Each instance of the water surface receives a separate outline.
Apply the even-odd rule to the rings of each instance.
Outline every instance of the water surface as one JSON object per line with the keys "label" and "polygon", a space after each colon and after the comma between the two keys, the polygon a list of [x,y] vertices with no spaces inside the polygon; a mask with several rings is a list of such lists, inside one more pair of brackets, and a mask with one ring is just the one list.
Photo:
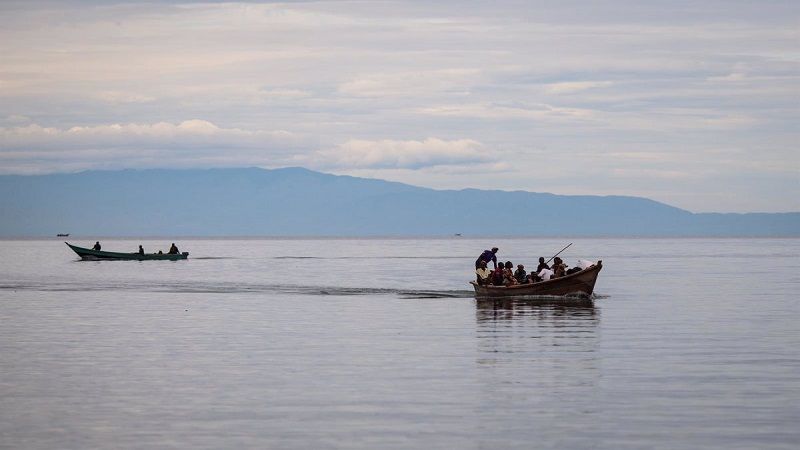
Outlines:
{"label": "water surface", "polygon": [[[499,246],[502,259],[533,266],[538,256],[548,257],[567,243],[551,239],[202,239],[177,241],[182,251],[192,253],[187,261],[83,262],[57,240],[0,240],[0,448],[552,448],[795,448],[800,440],[800,303],[795,293],[800,281],[800,239],[577,239],[563,257],[571,266],[580,258],[604,260],[594,303],[555,304],[526,301],[477,301],[469,290],[473,261],[484,248]],[[119,240],[103,240],[103,249],[125,251],[167,249],[171,240]]]}

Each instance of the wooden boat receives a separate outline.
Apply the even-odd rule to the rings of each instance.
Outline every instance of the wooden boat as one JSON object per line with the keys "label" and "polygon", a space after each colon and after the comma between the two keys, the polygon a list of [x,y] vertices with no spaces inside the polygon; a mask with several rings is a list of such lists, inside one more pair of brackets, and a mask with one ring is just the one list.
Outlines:
{"label": "wooden boat", "polygon": [[531,284],[522,284],[510,286],[482,286],[473,281],[469,283],[473,285],[477,297],[506,297],[529,296],[581,296],[588,297],[592,295],[597,278],[602,266],[602,260],[597,263],[578,272],[558,278]]}
{"label": "wooden boat", "polygon": [[75,246],[65,242],[74,252],[84,260],[172,260],[184,260],[188,258],[189,253],[185,252],[178,254],[161,254],[153,253],[149,254],[129,253],[125,253],[101,251]]}

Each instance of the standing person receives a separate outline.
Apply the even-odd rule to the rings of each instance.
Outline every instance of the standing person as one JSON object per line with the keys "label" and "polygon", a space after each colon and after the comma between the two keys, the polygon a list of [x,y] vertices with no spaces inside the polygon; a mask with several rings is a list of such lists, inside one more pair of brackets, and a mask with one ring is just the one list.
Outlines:
{"label": "standing person", "polygon": [[496,247],[494,247],[490,250],[485,250],[478,258],[475,263],[476,270],[480,267],[480,262],[485,261],[487,265],[489,261],[493,262],[495,270],[497,267],[497,259],[496,254],[499,249]]}
{"label": "standing person", "polygon": [[493,284],[491,282],[492,271],[487,268],[487,263],[484,261],[480,261],[480,267],[476,270],[477,284],[481,286]]}
{"label": "standing person", "polygon": [[170,248],[168,254],[177,254],[180,252],[175,244],[176,243],[172,243]]}
{"label": "standing person", "polygon": [[144,251],[142,245],[139,245],[138,252],[139,255],[144,255]]}
{"label": "standing person", "polygon": [[93,246],[93,250],[98,251],[102,250],[101,249],[101,246],[99,242],[100,241],[96,241],[95,245]]}

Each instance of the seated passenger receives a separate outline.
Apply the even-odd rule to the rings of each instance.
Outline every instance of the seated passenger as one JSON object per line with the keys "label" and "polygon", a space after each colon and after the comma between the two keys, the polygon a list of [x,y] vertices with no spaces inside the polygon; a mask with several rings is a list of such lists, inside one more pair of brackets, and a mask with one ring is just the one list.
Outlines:
{"label": "seated passenger", "polygon": [[519,284],[523,284],[527,283],[527,273],[524,268],[524,265],[520,264],[517,266],[517,270],[514,273],[514,277]]}
{"label": "seated passenger", "polygon": [[549,269],[543,269],[537,274],[537,278],[542,281],[546,281],[550,280],[553,276],[553,271]]}
{"label": "seated passenger", "polygon": [[168,252],[168,254],[178,254],[179,252],[178,248],[177,247],[173,242]]}
{"label": "seated passenger", "polygon": [[487,261],[479,261],[479,267],[475,270],[476,276],[476,280],[477,284],[481,286],[488,285],[492,284],[491,279],[492,271],[487,268]]}
{"label": "seated passenger", "polygon": [[504,285],[508,286],[517,284],[517,281],[514,276],[513,269],[513,264],[511,261],[507,261],[504,266]]}
{"label": "seated passenger", "polygon": [[140,255],[144,255],[144,251],[142,245],[139,245],[138,254]]}
{"label": "seated passenger", "polygon": [[555,257],[552,268],[553,272],[553,277],[556,278],[563,277],[566,273],[566,269],[567,267],[559,257]]}
{"label": "seated passenger", "polygon": [[99,242],[100,241],[96,241],[95,245],[93,246],[93,250],[98,251],[102,250],[101,249],[101,246]]}
{"label": "seated passenger", "polygon": [[498,264],[498,267],[492,271],[492,284],[496,286],[504,286],[505,277],[504,276],[504,272],[505,270],[503,264]]}
{"label": "seated passenger", "polygon": [[568,275],[579,272],[584,269],[576,266],[567,270],[566,273]]}
{"label": "seated passenger", "polygon": [[546,263],[545,262],[543,257],[540,257],[538,261],[539,261],[536,272],[538,273],[543,269],[550,269],[550,266]]}

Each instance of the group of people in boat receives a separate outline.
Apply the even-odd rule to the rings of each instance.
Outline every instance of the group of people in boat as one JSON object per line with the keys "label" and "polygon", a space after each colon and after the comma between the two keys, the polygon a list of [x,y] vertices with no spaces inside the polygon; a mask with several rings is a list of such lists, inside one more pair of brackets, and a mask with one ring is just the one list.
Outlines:
{"label": "group of people in boat", "polygon": [[[509,286],[539,282],[561,277],[582,270],[578,267],[569,269],[560,257],[554,257],[552,266],[548,265],[543,257],[539,257],[537,270],[527,273],[523,264],[518,264],[516,269],[511,261],[502,262],[498,263],[496,254],[499,249],[495,246],[490,250],[485,250],[478,258],[475,263],[476,282],[482,286],[490,285],[497,286]],[[487,268],[490,262],[494,264],[494,271]]]}
{"label": "group of people in boat", "polygon": [[[175,243],[172,243],[169,250],[167,254],[180,254],[179,250]],[[102,246],[97,240],[92,249],[96,251],[101,251]],[[145,252],[142,245],[139,244],[137,253],[144,256]],[[154,254],[163,254],[163,250],[160,250]]]}

